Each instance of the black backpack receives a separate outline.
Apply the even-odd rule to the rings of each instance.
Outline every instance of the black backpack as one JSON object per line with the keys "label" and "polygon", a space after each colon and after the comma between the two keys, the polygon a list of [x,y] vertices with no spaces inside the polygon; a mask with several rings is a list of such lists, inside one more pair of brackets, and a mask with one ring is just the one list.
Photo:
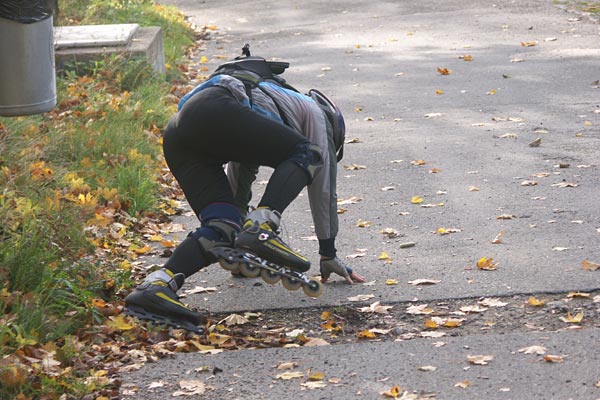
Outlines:
{"label": "black backpack", "polygon": [[[241,55],[232,60],[220,65],[211,76],[223,74],[232,76],[243,82],[248,96],[252,103],[252,97],[251,90],[255,88],[260,88],[259,83],[263,81],[268,81],[290,90],[300,92],[288,83],[280,75],[291,65],[287,62],[273,61],[268,61],[261,57],[251,56],[249,48],[249,44],[244,44]],[[321,109],[325,116],[327,127],[327,133],[332,136],[336,149],[338,163],[343,158],[343,148],[345,137],[345,123],[341,112],[334,102],[321,92],[315,89],[310,89],[307,96],[311,97]],[[285,115],[275,100],[271,97],[279,112],[280,116],[285,124],[289,125]]]}

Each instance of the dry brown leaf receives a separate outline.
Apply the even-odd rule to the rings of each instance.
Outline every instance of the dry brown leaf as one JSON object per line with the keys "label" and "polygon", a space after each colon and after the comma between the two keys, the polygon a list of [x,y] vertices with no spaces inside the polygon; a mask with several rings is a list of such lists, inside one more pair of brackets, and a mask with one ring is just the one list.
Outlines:
{"label": "dry brown leaf", "polygon": [[441,280],[425,279],[414,279],[416,280],[408,281],[409,284],[414,285],[431,285],[436,284],[441,282]]}
{"label": "dry brown leaf", "polygon": [[469,380],[465,380],[460,382],[459,382],[454,385],[454,387],[465,388],[467,388],[471,386],[472,384]]}
{"label": "dry brown leaf", "polygon": [[583,261],[582,262],[582,269],[591,271],[595,271],[599,269],[600,269],[600,264],[585,260]]}
{"label": "dry brown leaf", "polygon": [[406,311],[408,314],[419,315],[426,315],[431,314],[435,311],[432,308],[428,307],[428,304],[420,304],[422,305],[417,305],[409,306]]}
{"label": "dry brown leaf", "polygon": [[359,295],[347,298],[348,300],[353,302],[364,301],[368,300],[374,297],[376,297],[372,294],[368,294],[364,295]]}
{"label": "dry brown leaf", "polygon": [[357,164],[353,164],[349,165],[344,165],[344,169],[349,170],[359,170],[366,169],[366,166]]}
{"label": "dry brown leaf", "polygon": [[452,71],[444,67],[445,68],[442,68],[438,67],[437,70],[441,75],[448,75],[452,73]]}
{"label": "dry brown leaf", "polygon": [[537,345],[526,347],[518,350],[519,353],[530,354],[542,355],[545,354],[547,349],[545,347]]}
{"label": "dry brown leaf", "polygon": [[563,356],[555,355],[546,355],[542,358],[544,358],[544,360],[550,363],[560,363],[564,361],[564,357]]}
{"label": "dry brown leaf", "polygon": [[471,364],[478,365],[487,365],[489,361],[493,360],[495,356],[491,355],[469,355],[468,354],[467,359]]}
{"label": "dry brown leaf", "polygon": [[496,236],[491,242],[493,244],[501,244],[503,243],[501,239],[503,235],[503,231],[500,231]]}
{"label": "dry brown leaf", "polygon": [[302,378],[304,377],[304,373],[300,371],[289,371],[291,372],[286,372],[276,375],[276,379],[287,380],[289,380],[297,378]]}
{"label": "dry brown leaf", "polygon": [[372,303],[371,305],[367,307],[363,307],[359,308],[360,313],[361,312],[370,313],[374,313],[387,314],[389,309],[390,309],[394,306],[382,306],[379,301],[376,302]]}
{"label": "dry brown leaf", "polygon": [[284,362],[277,365],[276,369],[279,370],[291,370],[295,368],[298,364],[295,362]]}
{"label": "dry brown leaf", "polygon": [[497,215],[496,219],[501,220],[508,220],[515,219],[516,217],[516,216],[509,214],[502,214],[498,216]]}
{"label": "dry brown leaf", "polygon": [[310,338],[304,345],[305,347],[324,346],[330,345],[330,343],[323,339],[319,338]]}

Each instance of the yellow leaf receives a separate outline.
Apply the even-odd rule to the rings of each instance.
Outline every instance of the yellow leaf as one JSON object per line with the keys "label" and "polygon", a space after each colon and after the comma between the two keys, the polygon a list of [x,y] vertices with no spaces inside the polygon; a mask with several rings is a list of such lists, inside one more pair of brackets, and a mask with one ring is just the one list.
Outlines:
{"label": "yellow leaf", "polygon": [[441,95],[445,93],[441,90],[439,89],[438,89],[434,92],[438,95]]}
{"label": "yellow leaf", "polygon": [[414,204],[419,204],[423,202],[423,198],[422,198],[418,196],[413,196],[411,199],[411,203]]}
{"label": "yellow leaf", "polygon": [[164,240],[160,242],[162,246],[166,247],[167,248],[172,248],[176,246],[175,242],[171,240]]}
{"label": "yellow leaf", "polygon": [[324,378],[324,373],[320,372],[315,372],[310,375],[309,374],[308,380],[313,381],[322,381]]}
{"label": "yellow leaf", "polygon": [[477,262],[477,267],[482,270],[495,270],[498,264],[493,262],[493,258],[481,257]]}
{"label": "yellow leaf", "polygon": [[460,326],[464,320],[463,319],[455,318],[449,318],[445,321],[444,326],[447,327],[452,328]]}
{"label": "yellow leaf", "polygon": [[401,393],[402,389],[400,386],[396,385],[390,389],[381,393],[381,395],[382,395],[389,398],[397,398]]}
{"label": "yellow leaf", "polygon": [[497,91],[496,89],[493,89],[485,93],[488,95],[494,95],[498,92]]}
{"label": "yellow leaf", "polygon": [[570,312],[568,312],[566,317],[562,317],[560,318],[563,322],[572,323],[580,323],[582,320],[584,315],[582,311],[574,316],[572,316]]}
{"label": "yellow leaf", "polygon": [[473,59],[472,55],[468,54],[461,56],[460,58],[464,59],[462,60],[465,61],[472,61]]}
{"label": "yellow leaf", "polygon": [[383,252],[379,255],[378,260],[390,260],[390,258],[387,252],[383,251],[385,252]]}
{"label": "yellow leaf", "polygon": [[153,242],[159,242],[163,240],[163,237],[161,235],[157,234],[151,236],[147,239]]}
{"label": "yellow leaf", "polygon": [[113,316],[109,317],[109,320],[106,325],[114,329],[124,331],[133,329],[135,327],[129,321],[128,317],[127,319],[123,314],[119,314],[121,315]]}
{"label": "yellow leaf", "polygon": [[207,57],[203,55],[204,56],[201,56],[200,62],[203,63],[207,63],[209,61]]}
{"label": "yellow leaf", "polygon": [[212,332],[208,335],[208,339],[211,344],[216,345],[221,345],[231,339],[231,336]]}
{"label": "yellow leaf", "polygon": [[140,248],[139,246],[133,245],[128,248],[137,254],[140,255],[141,255],[145,254],[151,251],[152,249],[150,246],[146,245]]}
{"label": "yellow leaf", "polygon": [[586,270],[593,271],[600,269],[600,264],[585,260],[583,261],[582,262],[582,269]]}
{"label": "yellow leaf", "polygon": [[331,313],[329,311],[326,311],[322,312],[321,316],[321,320],[327,320],[331,318]]}
{"label": "yellow leaf", "polygon": [[361,219],[359,219],[357,223],[357,226],[363,228],[363,227],[367,227],[371,226],[372,222],[368,221],[364,221]]}
{"label": "yellow leaf", "polygon": [[364,330],[357,333],[357,337],[361,339],[371,339],[376,338],[376,334],[368,330]]}
{"label": "yellow leaf", "polygon": [[385,285],[394,285],[398,284],[398,280],[394,279],[387,279],[385,283],[387,284]]}
{"label": "yellow leaf", "polygon": [[431,329],[437,329],[438,325],[434,320],[430,319],[426,319],[424,323],[425,327]]}
{"label": "yellow leaf", "polygon": [[545,305],[545,303],[543,300],[539,300],[533,296],[528,299],[528,303],[533,306],[539,307]]}

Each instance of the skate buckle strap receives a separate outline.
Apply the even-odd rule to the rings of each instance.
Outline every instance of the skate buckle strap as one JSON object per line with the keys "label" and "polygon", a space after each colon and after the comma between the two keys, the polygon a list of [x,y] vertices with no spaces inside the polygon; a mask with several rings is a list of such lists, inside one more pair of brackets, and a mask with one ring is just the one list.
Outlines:
{"label": "skate buckle strap", "polygon": [[147,276],[144,282],[150,282],[148,283],[154,282],[158,280],[165,283],[176,293],[179,287],[176,281],[173,276],[171,276],[168,272],[163,269],[158,270],[153,272]]}

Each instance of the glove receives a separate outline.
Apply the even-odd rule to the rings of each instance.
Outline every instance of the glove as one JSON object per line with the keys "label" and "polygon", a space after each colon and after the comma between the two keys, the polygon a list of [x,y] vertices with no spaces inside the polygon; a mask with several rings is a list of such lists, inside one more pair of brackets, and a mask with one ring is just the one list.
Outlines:
{"label": "glove", "polygon": [[343,264],[337,257],[330,259],[321,259],[320,264],[321,282],[325,283],[329,278],[332,272],[344,277],[347,283],[352,284],[356,281],[356,282],[361,283],[365,281],[365,278],[358,273],[354,272],[352,268],[348,266]]}

